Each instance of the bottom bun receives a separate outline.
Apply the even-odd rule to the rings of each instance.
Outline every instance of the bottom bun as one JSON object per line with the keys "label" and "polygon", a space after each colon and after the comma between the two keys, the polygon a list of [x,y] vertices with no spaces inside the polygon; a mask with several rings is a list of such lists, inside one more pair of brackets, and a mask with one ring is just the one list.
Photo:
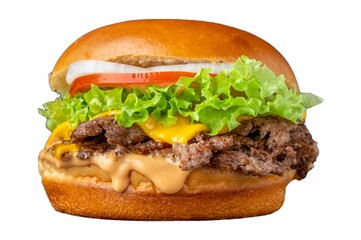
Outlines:
{"label": "bottom bun", "polygon": [[[283,205],[286,186],[294,177],[294,171],[290,171],[281,177],[274,175],[263,177],[246,176],[242,174],[226,171],[205,169],[195,171],[190,174],[181,191],[175,194],[168,194],[138,190],[130,185],[125,192],[118,192],[114,191],[110,182],[103,182],[95,177],[70,177],[63,174],[43,174],[42,182],[51,203],[56,211],[86,217],[110,219],[137,220],[204,220],[238,218],[249,217],[268,214],[275,212]],[[237,184],[230,183],[236,187],[221,187],[230,182],[233,177]],[[245,182],[241,187],[240,179]],[[220,185],[221,177],[225,180]]]}

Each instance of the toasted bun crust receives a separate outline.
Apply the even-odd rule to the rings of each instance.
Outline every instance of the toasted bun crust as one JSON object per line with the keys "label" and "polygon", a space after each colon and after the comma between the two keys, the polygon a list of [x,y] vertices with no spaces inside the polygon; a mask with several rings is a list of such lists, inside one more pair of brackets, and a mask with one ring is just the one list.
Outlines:
{"label": "toasted bun crust", "polygon": [[[248,217],[269,214],[279,209],[284,202],[286,185],[294,178],[294,171],[289,171],[282,177],[271,175],[264,177],[252,177],[237,173],[227,171],[203,169],[196,171],[189,176],[182,190],[175,194],[156,193],[147,189],[135,190],[131,184],[125,192],[117,192],[113,190],[111,183],[102,181],[95,177],[71,177],[54,173],[58,170],[52,169],[51,174],[47,173],[43,175],[42,181],[47,194],[52,205],[57,211],[75,215],[97,218],[133,220],[204,220],[234,218]],[[219,184],[223,181],[227,182],[232,181],[236,182],[243,181],[243,186],[231,187],[225,187]],[[216,177],[216,183],[210,185]]]}
{"label": "toasted bun crust", "polygon": [[[190,174],[182,190],[175,194],[166,194],[152,191],[140,190],[131,186],[124,192],[117,192],[113,190],[109,182],[93,176],[89,177],[69,176],[65,173],[53,174],[48,173],[57,173],[57,169],[41,172],[43,184],[52,205],[58,211],[87,217],[117,219],[168,220],[193,219],[215,219],[248,217],[272,213],[282,206],[284,199],[286,186],[294,177],[294,170],[281,177],[273,175],[262,177],[256,177],[244,178],[244,174],[217,170],[197,170],[197,174]],[[64,79],[69,65],[78,60],[94,59],[105,60],[143,66],[148,66],[197,62],[233,62],[242,55],[261,61],[277,74],[284,74],[289,87],[298,89],[297,81],[289,65],[282,55],[268,43],[252,34],[235,28],[214,23],[185,20],[140,20],[119,23],[103,27],[86,34],[73,43],[63,54],[59,59],[50,75],[50,86],[55,91],[63,93],[67,92],[69,87]]]}
{"label": "toasted bun crust", "polygon": [[291,88],[299,89],[293,72],[286,60],[275,48],[265,41],[258,37],[245,31],[219,24],[201,21],[185,20],[135,20],[115,24],[99,28],[84,35],[70,45],[58,60],[50,76],[50,85],[52,90],[63,93],[67,92],[69,88],[64,78],[69,65],[76,61],[90,59],[105,60],[143,66],[185,63],[192,62],[233,62],[242,55],[261,61],[278,75],[283,74]]}

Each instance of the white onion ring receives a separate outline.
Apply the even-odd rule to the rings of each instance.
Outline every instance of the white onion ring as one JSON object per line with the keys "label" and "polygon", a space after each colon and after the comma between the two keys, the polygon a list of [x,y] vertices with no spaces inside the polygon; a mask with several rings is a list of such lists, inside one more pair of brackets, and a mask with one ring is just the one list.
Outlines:
{"label": "white onion ring", "polygon": [[136,73],[159,72],[181,71],[184,72],[192,72],[196,73],[202,68],[209,68],[211,69],[210,73],[216,74],[225,69],[230,69],[232,63],[194,63],[174,65],[167,65],[150,67],[146,68],[123,64],[99,60],[82,60],[73,63],[69,66],[66,77],[66,81],[70,86],[75,79],[85,75],[100,73]]}

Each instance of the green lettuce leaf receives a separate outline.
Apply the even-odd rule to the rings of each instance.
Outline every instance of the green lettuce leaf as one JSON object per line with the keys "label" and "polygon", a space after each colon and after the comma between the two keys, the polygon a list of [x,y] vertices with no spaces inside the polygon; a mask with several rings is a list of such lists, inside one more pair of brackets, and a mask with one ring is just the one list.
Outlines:
{"label": "green lettuce leaf", "polygon": [[212,77],[209,73],[210,69],[200,69],[194,78],[181,77],[177,82],[166,87],[151,85],[144,88],[132,88],[128,89],[118,88],[103,90],[93,84],[88,92],[79,93],[72,97],[68,94],[53,101],[45,103],[39,113],[47,118],[46,126],[51,131],[64,121],[69,121],[74,127],[82,121],[86,121],[100,113],[112,110],[121,110],[115,118],[122,126],[129,127],[136,123],[140,124],[145,122],[151,115],[158,123],[168,126],[176,124],[179,115],[191,118],[192,122],[204,123],[210,130],[209,135],[215,135],[226,126],[230,131],[239,126],[238,117],[244,115],[253,117],[270,115],[283,117],[295,123],[303,120],[303,111],[322,102],[321,98],[310,93],[298,93],[294,90],[288,88],[283,75],[277,76],[267,67],[258,61],[243,56],[234,63],[230,69],[221,71],[218,75]]}

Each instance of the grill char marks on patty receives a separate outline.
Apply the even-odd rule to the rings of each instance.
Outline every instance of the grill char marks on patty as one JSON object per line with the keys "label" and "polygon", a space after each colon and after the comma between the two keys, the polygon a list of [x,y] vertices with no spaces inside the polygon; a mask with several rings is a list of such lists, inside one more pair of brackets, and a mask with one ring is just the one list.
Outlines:
{"label": "grill char marks on patty", "polygon": [[261,118],[255,118],[244,122],[229,134],[210,137],[204,134],[199,134],[187,145],[174,144],[173,148],[183,170],[187,170],[209,166],[217,168],[237,170],[249,175],[263,176],[271,174],[283,175],[284,172],[290,169],[296,169],[299,177],[304,178],[309,170],[313,168],[313,164],[316,160],[318,153],[317,143],[313,139],[305,125],[303,123],[295,124],[283,119],[274,117],[265,117]]}
{"label": "grill char marks on patty", "polygon": [[230,133],[217,136],[209,136],[203,133],[199,133],[186,145],[176,143],[172,145],[155,141],[149,138],[136,124],[129,128],[125,128],[119,125],[112,116],[96,118],[87,122],[83,122],[71,133],[71,141],[79,144],[80,148],[77,156],[86,159],[96,152],[104,152],[110,149],[114,149],[116,153],[123,154],[129,152],[146,155],[153,154],[159,154],[170,157],[179,162],[181,170],[190,170],[205,167],[209,167],[239,171],[249,175],[262,176],[273,174],[281,175],[289,169],[296,169],[299,178],[304,178],[312,167],[318,155],[317,143],[313,139],[307,128],[303,123],[295,124],[287,120],[276,117],[262,117],[243,121],[240,126]]}

